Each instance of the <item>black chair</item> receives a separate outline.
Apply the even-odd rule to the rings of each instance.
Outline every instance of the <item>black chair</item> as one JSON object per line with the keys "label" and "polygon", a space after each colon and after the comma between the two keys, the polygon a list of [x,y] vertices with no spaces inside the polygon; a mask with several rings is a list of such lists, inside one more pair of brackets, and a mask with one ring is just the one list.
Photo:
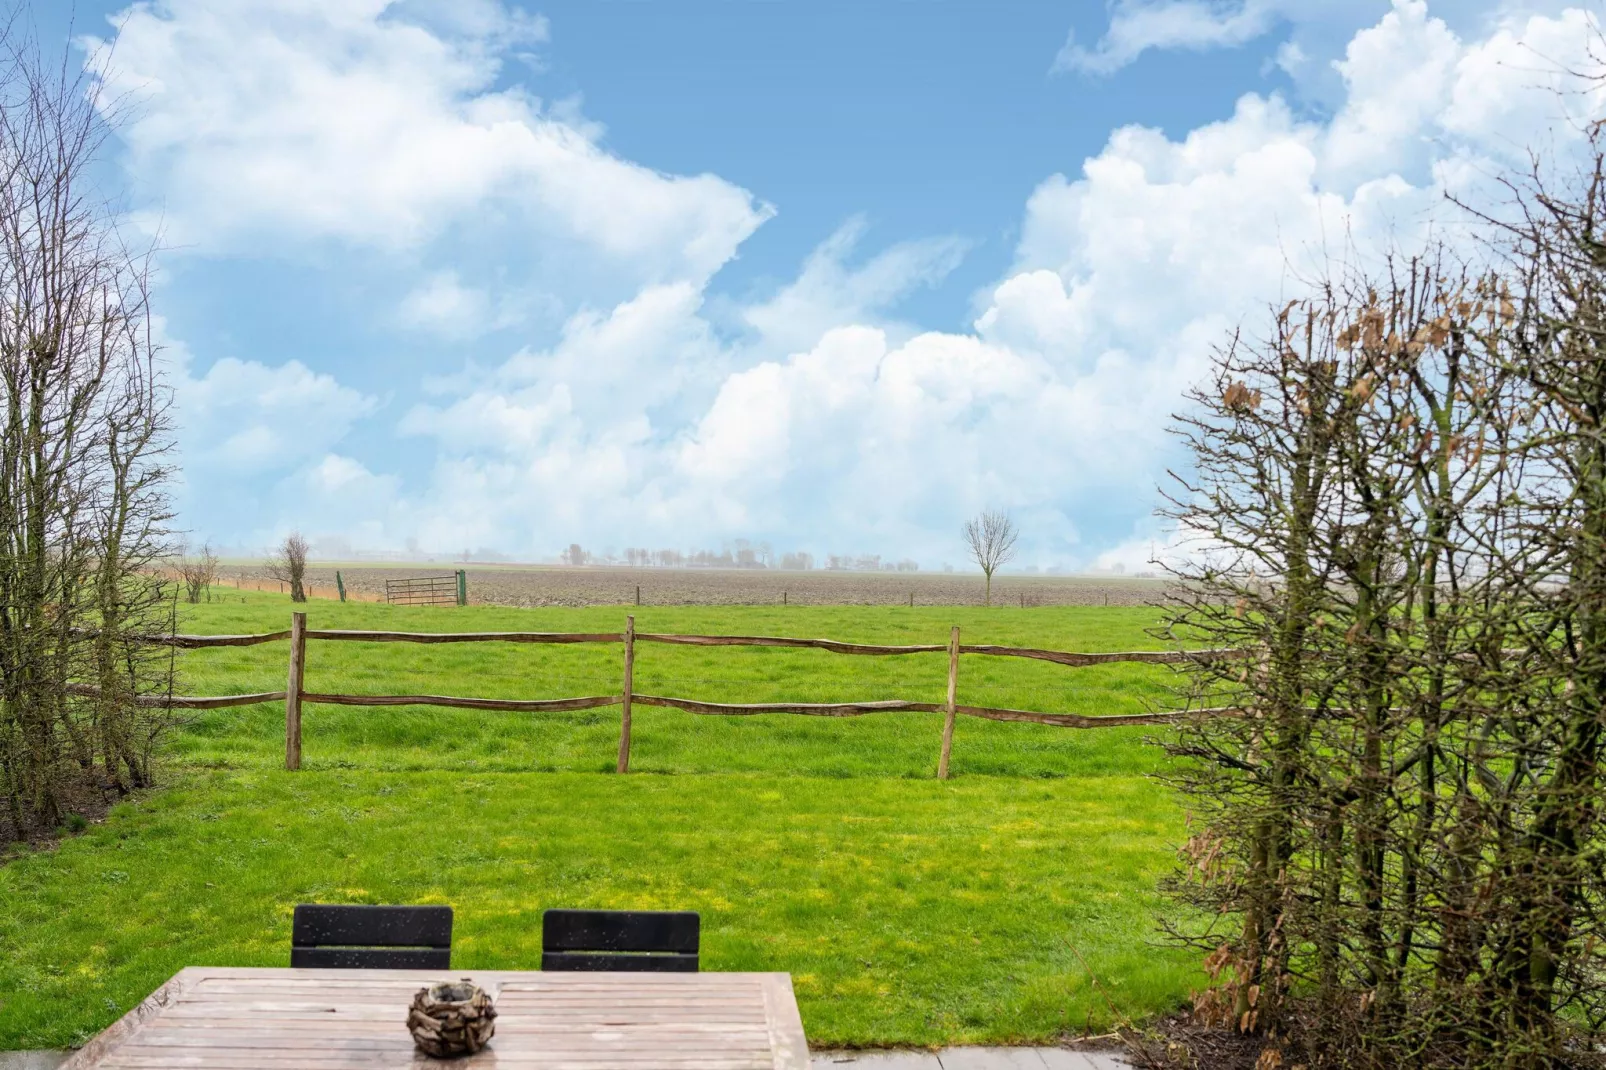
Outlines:
{"label": "black chair", "polygon": [[699,965],[700,914],[693,912],[666,912],[550,909],[544,912],[542,970],[603,971],[698,972]]}
{"label": "black chair", "polygon": [[300,905],[295,906],[293,925],[291,966],[300,968],[449,969],[453,912],[450,906]]}

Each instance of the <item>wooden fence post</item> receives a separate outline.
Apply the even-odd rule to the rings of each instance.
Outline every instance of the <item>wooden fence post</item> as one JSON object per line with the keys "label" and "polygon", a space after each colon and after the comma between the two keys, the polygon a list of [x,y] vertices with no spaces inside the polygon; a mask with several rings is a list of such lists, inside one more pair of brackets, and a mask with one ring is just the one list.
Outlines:
{"label": "wooden fence post", "polygon": [[634,616],[627,617],[627,626],[624,635],[624,668],[623,683],[621,733],[616,772],[621,773],[628,773],[631,745],[631,722],[633,687],[634,633]]}
{"label": "wooden fence post", "polygon": [[635,604],[639,607],[641,604],[641,588],[638,583],[635,588]]}
{"label": "wooden fence post", "polygon": [[948,778],[956,711],[956,691],[960,641],[960,629],[957,625],[952,627],[949,648],[949,665],[945,716],[938,773],[938,778],[944,780]]}
{"label": "wooden fence post", "polygon": [[301,762],[301,702],[304,674],[306,613],[294,612],[292,618],[288,674],[285,703],[286,717],[286,769],[292,771],[299,770]]}

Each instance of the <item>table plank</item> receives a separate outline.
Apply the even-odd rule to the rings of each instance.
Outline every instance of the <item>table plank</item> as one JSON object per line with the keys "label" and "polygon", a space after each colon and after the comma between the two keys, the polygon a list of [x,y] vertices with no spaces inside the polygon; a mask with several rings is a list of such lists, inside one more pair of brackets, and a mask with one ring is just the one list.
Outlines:
{"label": "table plank", "polygon": [[188,1068],[199,1070],[376,1070],[443,1065],[415,1051],[404,1021],[413,993],[428,983],[467,977],[494,994],[498,1011],[496,1035],[485,1053],[451,1061],[452,1067],[509,1070],[681,1070],[808,1070],[807,1048],[789,974],[707,973],[690,974],[274,969],[187,967],[69,1059],[61,1070],[146,1070]]}

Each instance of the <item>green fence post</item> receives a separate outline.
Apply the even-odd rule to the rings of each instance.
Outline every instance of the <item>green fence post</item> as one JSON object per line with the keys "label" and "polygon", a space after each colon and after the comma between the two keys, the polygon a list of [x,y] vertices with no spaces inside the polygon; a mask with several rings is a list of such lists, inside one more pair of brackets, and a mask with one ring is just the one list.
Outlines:
{"label": "green fence post", "polygon": [[466,606],[467,602],[466,579],[466,570],[461,569],[457,571],[457,604],[460,606]]}
{"label": "green fence post", "polygon": [[346,592],[341,574],[338,569],[335,576],[339,598],[341,602],[346,602]]}

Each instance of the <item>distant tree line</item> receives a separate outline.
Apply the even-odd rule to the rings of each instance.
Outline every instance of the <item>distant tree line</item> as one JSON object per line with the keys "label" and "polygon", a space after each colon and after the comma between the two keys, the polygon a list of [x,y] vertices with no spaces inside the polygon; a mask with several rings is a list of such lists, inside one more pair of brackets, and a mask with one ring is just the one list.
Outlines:
{"label": "distant tree line", "polygon": [[[800,551],[776,555],[770,543],[737,539],[729,546],[717,552],[705,550],[687,552],[673,549],[651,550],[647,548],[627,547],[620,556],[594,554],[574,542],[559,555],[563,564],[573,566],[596,565],[623,565],[629,567],[650,568],[777,569],[788,571],[809,571],[817,567],[813,554]],[[828,555],[823,568],[835,571],[873,571],[914,572],[920,568],[913,560],[885,561],[878,555]]]}

